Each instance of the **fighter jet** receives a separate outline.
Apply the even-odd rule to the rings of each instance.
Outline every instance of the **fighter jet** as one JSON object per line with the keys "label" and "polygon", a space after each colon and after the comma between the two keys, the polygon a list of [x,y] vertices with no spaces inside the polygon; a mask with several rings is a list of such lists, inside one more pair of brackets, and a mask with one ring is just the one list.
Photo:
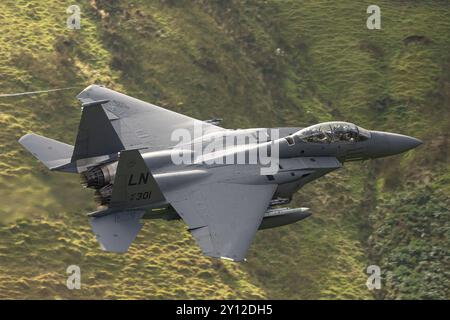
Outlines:
{"label": "fighter jet", "polygon": [[148,219],[183,220],[205,255],[235,261],[245,260],[246,254],[257,231],[293,223],[311,215],[309,208],[279,208],[289,203],[296,192],[306,184],[334,170],[341,168],[344,162],[377,158],[395,155],[419,146],[422,141],[405,135],[378,131],[370,131],[351,123],[338,121],[322,123],[303,128],[285,127],[280,128],[226,129],[219,126],[221,119],[199,120],[174,112],[97,85],[90,85],[77,96],[82,105],[82,112],[76,141],[74,146],[32,133],[25,135],[18,141],[50,170],[80,174],[85,187],[94,189],[99,206],[97,211],[87,214],[101,249],[112,252],[126,252],[142,227],[142,221]]}

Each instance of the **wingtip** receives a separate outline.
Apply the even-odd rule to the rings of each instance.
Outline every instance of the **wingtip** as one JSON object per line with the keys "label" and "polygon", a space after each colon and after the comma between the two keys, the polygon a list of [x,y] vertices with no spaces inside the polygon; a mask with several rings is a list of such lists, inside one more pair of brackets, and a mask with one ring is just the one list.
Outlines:
{"label": "wingtip", "polygon": [[234,262],[245,262],[248,260],[245,258],[237,259],[224,256],[220,256],[220,259]]}
{"label": "wingtip", "polygon": [[28,138],[34,135],[33,133],[28,133],[24,135],[19,138],[18,141],[20,144],[24,144],[22,143]]}
{"label": "wingtip", "polygon": [[229,261],[236,262],[236,260],[235,259],[224,256],[221,256],[220,259]]}
{"label": "wingtip", "polygon": [[104,86],[97,84],[91,84],[82,90],[76,97],[78,100],[82,102],[89,98],[90,92],[99,88],[103,88]]}

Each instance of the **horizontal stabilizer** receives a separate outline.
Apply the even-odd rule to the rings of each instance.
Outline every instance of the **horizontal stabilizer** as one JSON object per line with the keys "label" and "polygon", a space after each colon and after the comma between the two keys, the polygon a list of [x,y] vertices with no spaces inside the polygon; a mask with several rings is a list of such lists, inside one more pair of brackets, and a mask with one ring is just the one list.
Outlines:
{"label": "horizontal stabilizer", "polygon": [[[74,147],[70,145],[39,135],[32,133],[30,133],[23,136],[19,139],[19,143],[30,152],[49,169],[59,171],[77,172],[75,168],[65,166],[70,163]],[[57,169],[63,166],[66,168]]]}
{"label": "horizontal stabilizer", "polygon": [[106,215],[92,218],[91,221],[92,229],[96,236],[97,240],[100,244],[102,249],[106,251],[113,252],[122,253],[127,251],[132,242],[136,237],[143,225],[140,221],[145,211],[121,211]]}

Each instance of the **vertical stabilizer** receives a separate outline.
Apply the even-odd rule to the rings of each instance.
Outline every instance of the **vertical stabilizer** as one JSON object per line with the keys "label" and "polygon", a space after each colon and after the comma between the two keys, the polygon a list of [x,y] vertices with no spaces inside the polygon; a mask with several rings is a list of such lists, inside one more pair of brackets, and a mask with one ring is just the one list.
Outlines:
{"label": "vertical stabilizer", "polygon": [[117,153],[124,149],[124,147],[119,137],[110,122],[102,106],[102,104],[107,102],[107,100],[103,100],[99,101],[95,101],[83,104],[83,109],[73,153],[72,157],[72,161]]}

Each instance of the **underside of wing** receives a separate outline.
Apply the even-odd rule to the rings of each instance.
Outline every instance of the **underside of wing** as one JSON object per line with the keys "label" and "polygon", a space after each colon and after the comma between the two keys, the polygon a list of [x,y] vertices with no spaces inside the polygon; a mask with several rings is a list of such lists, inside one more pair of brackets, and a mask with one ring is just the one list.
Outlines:
{"label": "underside of wing", "polygon": [[102,101],[102,106],[108,118],[125,148],[128,149],[145,148],[154,151],[165,149],[176,145],[179,141],[172,140],[172,135],[176,129],[183,129],[188,131],[192,139],[196,138],[194,133],[199,132],[200,135],[224,130],[224,129],[209,123],[192,118],[154,105],[97,85],[91,85],[81,92],[77,97],[83,104],[95,103],[97,101]]}
{"label": "underside of wing", "polygon": [[249,247],[259,226],[270,201],[276,189],[276,185],[255,185],[224,183],[211,183],[213,184],[194,185],[177,191],[165,193],[171,204],[182,218],[189,225],[189,229],[205,255],[237,261],[244,260]]}

